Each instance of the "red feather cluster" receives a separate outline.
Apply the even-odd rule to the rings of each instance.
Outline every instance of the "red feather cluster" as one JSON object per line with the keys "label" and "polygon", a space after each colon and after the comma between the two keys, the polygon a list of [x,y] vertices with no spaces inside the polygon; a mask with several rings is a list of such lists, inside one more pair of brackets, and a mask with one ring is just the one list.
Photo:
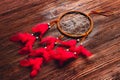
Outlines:
{"label": "red feather cluster", "polygon": [[11,41],[18,42],[19,41],[23,43],[24,44],[26,44],[20,49],[19,54],[25,54],[30,52],[31,50],[32,52],[32,47],[36,39],[35,38],[35,37],[28,33],[19,33],[15,35],[10,38]]}
{"label": "red feather cluster", "polygon": [[[36,37],[35,36],[28,33],[19,33],[13,36],[12,36],[10,40],[14,41],[15,42],[20,42],[24,43],[24,46],[20,49],[19,54],[24,54],[29,53],[29,58],[24,60],[20,61],[20,65],[24,67],[32,67],[32,72],[31,70],[30,76],[33,77],[37,75],[38,71],[39,71],[41,66],[42,66],[43,62],[49,62],[50,60],[54,60],[58,61],[60,66],[64,66],[62,65],[67,61],[71,59],[75,59],[77,58],[79,54],[81,54],[87,57],[91,56],[93,54],[81,45],[80,46],[76,46],[77,43],[76,40],[73,40],[63,41],[57,38],[49,36],[45,38],[42,39],[42,37],[46,32],[49,28],[49,25],[47,24],[39,24],[32,28],[32,30],[34,33],[39,33],[39,38],[41,38],[40,45],[44,45],[44,47],[41,47],[37,49],[34,49],[32,48],[34,43],[36,39]],[[59,45],[56,44],[59,43]],[[57,45],[57,49],[56,47]],[[67,46],[67,50],[66,48]]]}
{"label": "red feather cluster", "polygon": [[45,23],[43,24],[38,24],[32,28],[32,31],[36,33],[40,33],[39,37],[42,38],[42,37],[46,32],[49,28],[49,25]]}
{"label": "red feather cluster", "polygon": [[75,59],[76,57],[73,52],[66,51],[64,48],[60,47],[59,46],[56,50],[51,53],[53,59],[57,60],[58,62],[59,60],[59,65],[62,66],[63,66],[64,62],[68,61],[70,59]]}
{"label": "red feather cluster", "polygon": [[33,77],[36,76],[38,72],[39,71],[41,66],[43,62],[43,58],[38,58],[32,59],[34,58],[30,58],[28,59],[22,60],[20,61],[20,65],[24,67],[30,67],[31,65],[32,69],[32,70],[30,74],[32,78]]}

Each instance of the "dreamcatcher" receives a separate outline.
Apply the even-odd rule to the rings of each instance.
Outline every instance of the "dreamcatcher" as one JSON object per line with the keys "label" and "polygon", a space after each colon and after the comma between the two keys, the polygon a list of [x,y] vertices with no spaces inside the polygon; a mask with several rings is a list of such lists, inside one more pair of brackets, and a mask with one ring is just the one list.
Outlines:
{"label": "dreamcatcher", "polygon": [[[79,55],[82,55],[88,58],[89,56],[90,58],[93,54],[82,45],[82,43],[92,30],[93,28],[93,22],[90,16],[89,15],[94,14],[101,14],[106,16],[108,16],[103,13],[105,12],[93,11],[88,15],[83,13],[78,11],[70,11],[63,14],[57,19],[48,23],[43,23],[35,25],[32,29],[33,34],[27,33],[19,33],[13,36],[9,39],[15,42],[20,42],[24,44],[19,51],[19,54],[24,55],[24,54],[28,54],[28,58],[20,61],[20,65],[26,67],[31,67],[32,69],[31,74],[30,72],[31,77],[32,77],[36,76],[39,71],[42,64],[51,61],[49,60],[54,60],[58,61],[59,65],[59,66],[63,66],[65,62],[71,59],[75,59],[78,58]],[[50,29],[54,26],[55,24],[57,27],[57,28],[61,34],[61,35],[57,37],[49,36],[43,38],[44,34]],[[34,49],[33,48],[33,44],[34,44],[36,40],[40,40],[39,44],[44,46]],[[69,40],[64,40],[62,39],[66,36],[70,38]],[[78,46],[77,43],[80,43]]]}

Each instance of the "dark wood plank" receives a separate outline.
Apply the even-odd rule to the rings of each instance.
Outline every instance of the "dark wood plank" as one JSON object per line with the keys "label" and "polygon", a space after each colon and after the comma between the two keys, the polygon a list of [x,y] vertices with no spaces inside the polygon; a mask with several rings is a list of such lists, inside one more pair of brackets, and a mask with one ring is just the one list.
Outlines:
{"label": "dark wood plank", "polygon": [[[114,15],[107,17],[99,15],[95,15],[91,16],[93,18],[94,24],[94,28],[92,32],[83,44],[88,49],[93,52],[94,56],[94,57],[89,60],[87,60],[81,57],[73,61],[69,64],[62,68],[58,68],[54,62],[52,61],[48,63],[43,65],[40,72],[39,73],[33,80],[118,80],[120,79],[120,9],[119,4],[120,6],[120,0],[1,0],[0,3],[0,11],[1,9],[0,16],[0,80],[32,80],[29,76],[30,70],[29,68],[24,68],[19,66],[19,61],[23,59],[28,56],[21,56],[17,53],[19,49],[19,47],[18,49],[19,44],[16,44],[9,41],[10,36],[11,36],[15,33],[20,31],[25,32],[30,32],[31,34],[31,29],[35,24],[43,22],[49,22],[52,20],[56,19],[62,13],[66,11],[73,10],[78,10],[85,13],[89,13],[92,10],[108,10],[113,11]],[[56,36],[57,34],[61,34],[56,29],[52,29],[45,35],[52,35]]]}

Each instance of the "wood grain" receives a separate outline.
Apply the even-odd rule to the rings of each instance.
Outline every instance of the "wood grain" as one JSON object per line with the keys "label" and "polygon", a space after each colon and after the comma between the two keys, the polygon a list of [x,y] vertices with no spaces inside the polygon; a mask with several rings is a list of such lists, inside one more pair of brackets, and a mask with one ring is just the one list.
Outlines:
{"label": "wood grain", "polygon": [[[120,0],[1,0],[0,3],[0,56],[0,80],[120,80],[120,5]],[[108,17],[103,16],[99,15],[92,15],[91,17],[93,18],[94,24],[94,28],[92,32],[88,37],[83,44],[86,48],[93,52],[94,56],[94,57],[89,60],[86,59],[81,57],[73,61],[62,68],[58,68],[54,62],[52,61],[48,63],[43,65],[40,72],[39,73],[36,77],[32,79],[29,77],[30,69],[28,68],[24,68],[19,66],[19,61],[25,58],[27,56],[21,56],[17,53],[19,49],[19,44],[10,42],[9,39],[14,33],[19,32],[30,32],[31,34],[31,29],[35,24],[43,22],[50,22],[50,21],[55,19],[62,13],[70,10],[78,10],[85,13],[89,13],[92,10],[100,10],[107,11],[105,10],[113,11],[114,14]],[[61,34],[56,29],[55,27],[48,32],[45,36],[52,35],[56,36]],[[34,47],[37,47],[37,42],[36,44]]]}

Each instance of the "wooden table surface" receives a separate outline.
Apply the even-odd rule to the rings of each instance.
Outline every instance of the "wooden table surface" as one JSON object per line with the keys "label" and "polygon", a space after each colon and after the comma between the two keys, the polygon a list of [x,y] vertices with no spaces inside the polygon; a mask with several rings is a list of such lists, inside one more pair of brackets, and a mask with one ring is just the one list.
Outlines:
{"label": "wooden table surface", "polygon": [[[120,80],[120,0],[0,0],[0,80]],[[65,67],[61,68],[56,67],[56,64],[52,61],[48,63],[43,65],[40,72],[39,73],[36,77],[32,79],[29,76],[30,70],[31,69],[22,67],[19,65],[19,61],[25,58],[27,56],[20,56],[18,53],[19,48],[19,44],[15,43],[9,41],[10,36],[14,35],[14,33],[19,32],[31,32],[31,30],[32,26],[38,23],[46,22],[50,22],[50,21],[55,19],[62,13],[69,10],[78,10],[85,13],[89,13],[92,10],[100,10],[107,11],[105,10],[113,11],[114,15],[107,17],[99,15],[92,15],[91,17],[93,18],[94,24],[94,28],[92,32],[83,44],[86,48],[90,50],[95,56],[91,59],[88,61],[84,58],[80,57],[77,59],[66,65]],[[55,34],[53,30],[51,34]]]}

